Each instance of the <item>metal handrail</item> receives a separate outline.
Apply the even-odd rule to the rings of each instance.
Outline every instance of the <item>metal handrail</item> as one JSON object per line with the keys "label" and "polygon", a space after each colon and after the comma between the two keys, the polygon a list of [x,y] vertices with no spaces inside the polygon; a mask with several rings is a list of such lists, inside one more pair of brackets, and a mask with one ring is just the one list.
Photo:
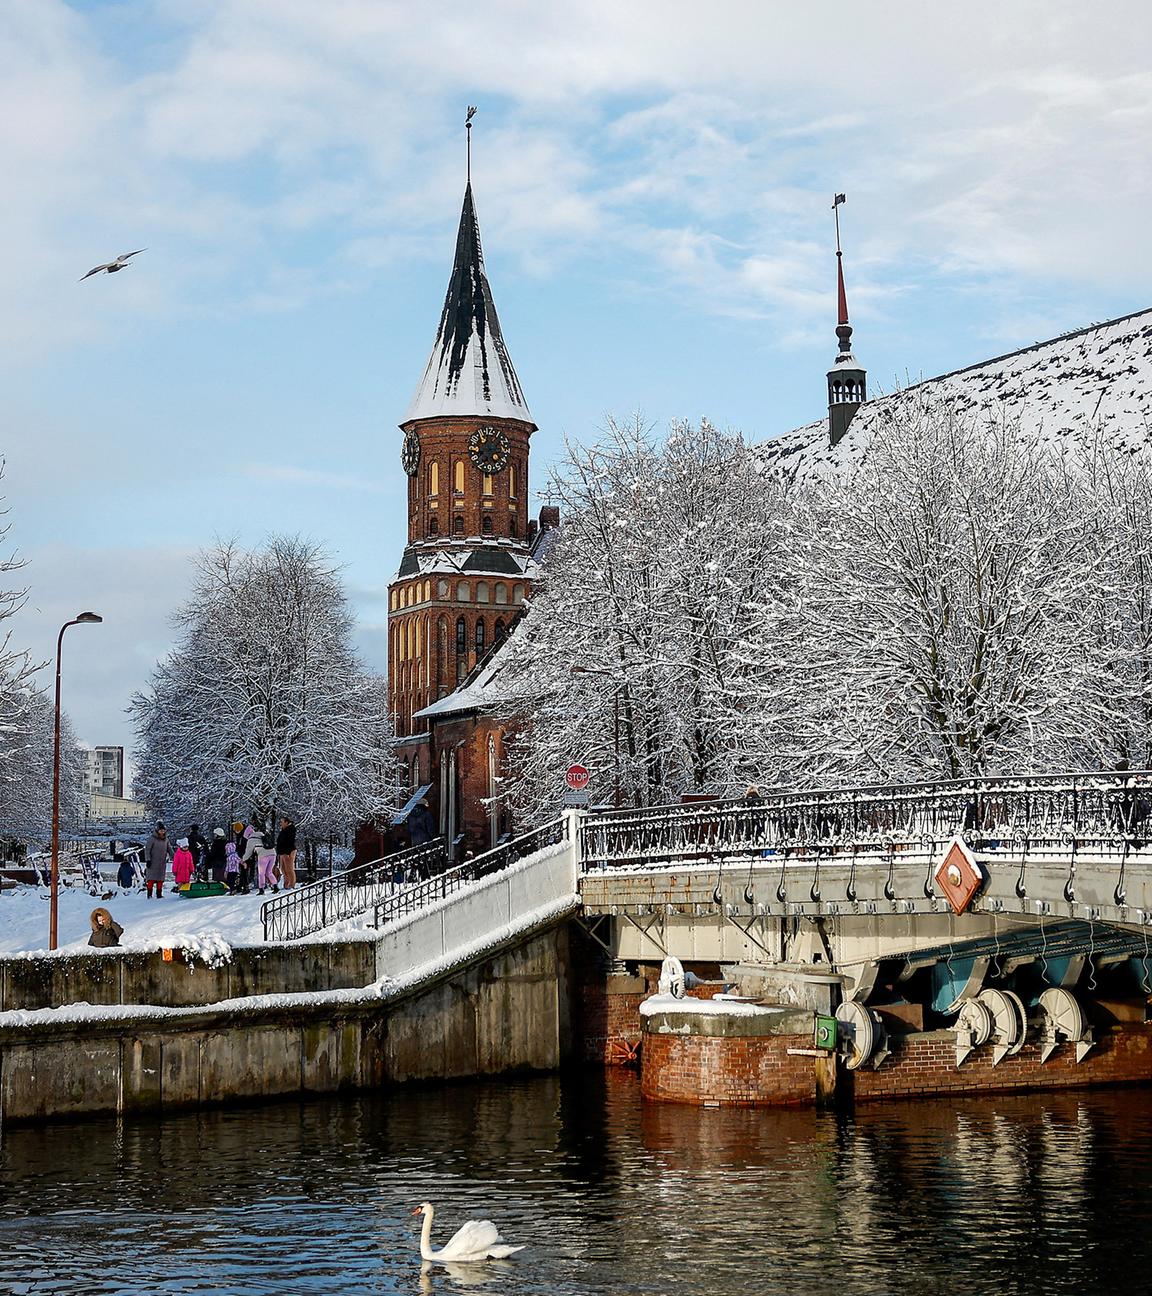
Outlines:
{"label": "metal handrail", "polygon": [[1009,776],[912,784],[823,790],[769,791],[762,798],[668,805],[632,810],[599,812],[580,826],[581,866],[588,867],[825,850],[851,847],[879,851],[940,841],[962,832],[974,844],[1007,841],[1099,843],[1115,850],[1149,835],[1152,830],[1152,770]]}
{"label": "metal handrail", "polygon": [[548,846],[562,842],[565,837],[565,822],[557,819],[433,877],[406,886],[378,902],[375,908],[375,926],[379,927],[415,912],[480,879],[502,871],[522,859]]}
{"label": "metal handrail", "polygon": [[289,941],[314,933],[333,923],[368,911],[395,886],[395,877],[427,876],[443,870],[448,861],[443,841],[438,840],[408,848],[313,883],[293,888],[265,902],[260,909],[265,940]]}

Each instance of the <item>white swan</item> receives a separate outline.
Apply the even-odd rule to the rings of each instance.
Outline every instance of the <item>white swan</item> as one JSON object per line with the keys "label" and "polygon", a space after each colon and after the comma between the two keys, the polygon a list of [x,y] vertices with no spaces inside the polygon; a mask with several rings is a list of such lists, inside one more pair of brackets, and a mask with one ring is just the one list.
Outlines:
{"label": "white swan", "polygon": [[525,1247],[508,1245],[502,1239],[496,1226],[489,1220],[470,1220],[464,1223],[448,1242],[439,1251],[432,1248],[430,1239],[434,1216],[434,1207],[426,1201],[413,1211],[413,1215],[422,1214],[424,1218],[421,1232],[420,1251],[422,1259],[430,1261],[465,1263],[505,1258]]}

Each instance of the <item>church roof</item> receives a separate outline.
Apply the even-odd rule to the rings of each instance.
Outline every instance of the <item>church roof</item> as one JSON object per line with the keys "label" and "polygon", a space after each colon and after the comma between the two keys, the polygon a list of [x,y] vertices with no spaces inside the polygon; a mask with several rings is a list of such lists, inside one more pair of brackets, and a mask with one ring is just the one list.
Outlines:
{"label": "church roof", "polygon": [[452,271],[435,344],[403,423],[421,419],[451,415],[503,417],[533,422],[503,337],[486,272],[470,182],[465,192]]}
{"label": "church roof", "polygon": [[862,404],[841,441],[834,447],[829,445],[827,418],[765,442],[758,447],[766,470],[794,480],[817,476],[861,460],[877,428],[909,401],[926,391],[950,403],[960,413],[993,412],[1018,421],[1021,435],[1032,441],[1084,441],[1098,434],[1115,449],[1130,450],[1149,444],[1151,431],[1147,412],[1152,406],[1152,308],[1107,321],[924,381]]}

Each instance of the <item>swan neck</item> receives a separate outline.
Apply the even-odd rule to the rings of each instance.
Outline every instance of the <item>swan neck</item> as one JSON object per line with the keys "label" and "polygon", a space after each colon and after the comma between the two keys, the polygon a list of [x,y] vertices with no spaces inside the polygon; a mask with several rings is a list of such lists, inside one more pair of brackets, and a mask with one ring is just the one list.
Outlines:
{"label": "swan neck", "polygon": [[434,1212],[430,1204],[424,1214],[421,1232],[421,1255],[423,1259],[433,1259],[433,1253],[430,1245],[430,1241]]}

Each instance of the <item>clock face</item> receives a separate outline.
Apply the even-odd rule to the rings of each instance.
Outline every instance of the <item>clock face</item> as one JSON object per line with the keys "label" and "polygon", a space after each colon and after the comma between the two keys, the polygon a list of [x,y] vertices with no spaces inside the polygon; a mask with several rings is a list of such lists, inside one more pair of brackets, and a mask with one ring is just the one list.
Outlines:
{"label": "clock face", "polygon": [[469,439],[469,454],[474,465],[483,472],[489,474],[499,473],[507,466],[510,456],[510,445],[507,437],[503,431],[489,426],[485,426],[476,430]]}
{"label": "clock face", "polygon": [[415,432],[410,431],[405,435],[401,455],[401,464],[406,474],[411,477],[417,473],[420,461],[420,443],[419,438]]}

